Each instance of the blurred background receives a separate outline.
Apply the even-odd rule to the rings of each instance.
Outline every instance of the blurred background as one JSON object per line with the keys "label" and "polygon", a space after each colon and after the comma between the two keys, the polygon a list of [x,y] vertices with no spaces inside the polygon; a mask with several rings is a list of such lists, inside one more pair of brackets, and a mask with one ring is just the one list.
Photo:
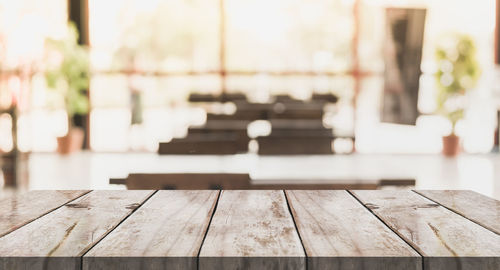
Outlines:
{"label": "blurred background", "polygon": [[[109,183],[109,178],[124,177],[133,172],[227,172],[248,173],[254,179],[314,179],[319,180],[414,179],[416,188],[472,189],[500,199],[500,159],[498,155],[499,75],[497,69],[498,6],[495,0],[476,1],[458,0],[176,0],[0,0],[0,149],[4,190],[17,189],[122,188]],[[194,137],[190,128],[233,130],[236,122],[244,125],[249,140],[243,150],[222,152],[198,150],[211,135]],[[330,149],[314,151],[325,137]],[[258,108],[259,116],[239,117],[243,111],[255,112]],[[171,148],[179,143],[183,149]],[[319,110],[319,116],[310,116]]]}

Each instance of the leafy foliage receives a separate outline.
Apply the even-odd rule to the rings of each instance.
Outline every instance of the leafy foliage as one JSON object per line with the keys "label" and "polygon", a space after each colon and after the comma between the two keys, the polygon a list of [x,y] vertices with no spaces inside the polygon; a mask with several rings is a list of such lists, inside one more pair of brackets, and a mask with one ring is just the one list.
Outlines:
{"label": "leafy foliage", "polygon": [[78,32],[74,24],[70,23],[68,26],[68,34],[66,38],[61,40],[47,39],[46,43],[49,54],[52,58],[59,59],[54,65],[47,67],[45,74],[48,87],[59,93],[63,97],[65,106],[69,119],[72,119],[75,114],[84,114],[88,112],[89,106],[88,96],[86,92],[89,86],[89,81],[90,77],[89,70],[89,57],[88,50],[83,46],[78,44]]}
{"label": "leafy foliage", "polygon": [[476,56],[476,48],[473,39],[466,35],[455,35],[446,40],[448,42],[443,44],[436,49],[436,59],[438,63],[439,69],[435,75],[438,88],[437,103],[439,113],[448,118],[452,125],[454,131],[456,123],[464,117],[465,101],[465,96],[467,92],[475,87],[481,74],[480,68]]}

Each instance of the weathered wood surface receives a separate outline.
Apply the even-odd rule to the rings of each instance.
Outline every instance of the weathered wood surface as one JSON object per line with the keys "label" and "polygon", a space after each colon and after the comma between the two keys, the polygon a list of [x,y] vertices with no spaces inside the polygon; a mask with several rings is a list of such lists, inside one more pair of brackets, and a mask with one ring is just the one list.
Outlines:
{"label": "weathered wood surface", "polygon": [[416,249],[424,258],[424,269],[500,269],[500,236],[493,232],[435,203],[412,191],[353,191],[353,194],[389,226]]}
{"label": "weathered wood surface", "polygon": [[500,201],[488,197],[472,191],[464,190],[448,190],[444,191],[440,190],[417,190],[416,192],[467,218],[499,234],[500,234]]}
{"label": "weathered wood surface", "polygon": [[222,191],[216,210],[200,253],[199,264],[199,269],[305,269],[305,254],[291,216],[287,208],[287,204],[283,191],[271,191]]}
{"label": "weathered wood surface", "polygon": [[130,217],[85,255],[83,262],[83,269],[197,269],[197,256],[216,203],[219,191],[159,191]]}
{"label": "weathered wood surface", "polygon": [[288,202],[308,257],[308,269],[421,269],[422,264],[421,257],[416,251],[395,234],[346,191],[286,191]]}
{"label": "weathered wood surface", "polygon": [[[498,202],[472,193],[463,191],[443,192],[421,192],[447,206],[442,206],[413,191],[392,190],[374,191],[304,191],[259,190],[249,191],[234,190],[216,191],[144,191],[98,191],[51,192],[36,191],[17,197],[15,208],[3,208],[7,203],[0,206],[4,214],[13,211],[16,219],[20,209],[51,204],[58,205],[0,238],[0,269],[128,269],[306,269],[465,269],[500,269],[500,235],[487,226],[486,221],[495,226]],[[71,201],[71,197],[61,202],[61,197],[77,196],[79,192],[81,196]],[[25,201],[20,200],[21,196],[27,196]],[[53,193],[58,196],[46,196]]]}
{"label": "weathered wood surface", "polygon": [[0,237],[18,228],[55,209],[66,203],[79,197],[90,191],[55,191],[47,190],[45,191],[31,191],[18,194],[14,193],[0,200]]}
{"label": "weathered wood surface", "polygon": [[115,227],[135,209],[143,203],[154,191],[93,191],[70,203],[0,238],[0,269],[79,269],[81,265],[81,256],[90,248]]}

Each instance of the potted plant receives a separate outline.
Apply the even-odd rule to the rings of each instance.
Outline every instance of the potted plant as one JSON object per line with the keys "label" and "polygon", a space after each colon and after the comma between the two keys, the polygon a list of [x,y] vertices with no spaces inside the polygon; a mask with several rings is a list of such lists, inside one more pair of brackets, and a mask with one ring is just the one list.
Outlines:
{"label": "potted plant", "polygon": [[78,32],[74,24],[70,23],[68,29],[66,38],[58,40],[52,39],[47,39],[46,44],[48,55],[47,65],[45,75],[48,87],[59,94],[60,100],[66,110],[68,122],[68,131],[65,136],[57,138],[58,144],[58,152],[62,154],[68,154],[79,150],[82,146],[84,138],[84,132],[81,128],[75,127],[73,120],[76,114],[85,114],[88,112],[89,104],[87,93],[90,78],[89,71],[89,59],[88,50],[83,46],[78,44]]}
{"label": "potted plant", "polygon": [[460,139],[456,133],[456,125],[464,117],[464,113],[467,103],[466,93],[475,87],[481,73],[479,65],[476,56],[476,48],[472,38],[466,35],[453,35],[446,39],[436,50],[436,59],[438,63],[438,70],[435,76],[438,90],[437,95],[437,112],[447,118],[451,124],[451,131],[449,135],[443,137],[443,154],[447,156],[456,156],[460,151]]}

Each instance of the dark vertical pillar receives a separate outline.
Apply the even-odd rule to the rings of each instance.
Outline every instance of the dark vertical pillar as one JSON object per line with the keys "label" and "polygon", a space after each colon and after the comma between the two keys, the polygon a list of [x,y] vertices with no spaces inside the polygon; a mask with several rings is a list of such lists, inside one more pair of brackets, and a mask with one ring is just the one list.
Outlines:
{"label": "dark vertical pillar", "polygon": [[495,48],[494,54],[495,60],[495,64],[500,65],[500,40],[500,0],[496,0],[496,6],[495,10],[496,14],[496,19],[494,37],[495,43],[494,50]]}
{"label": "dark vertical pillar", "polygon": [[[499,69],[500,63],[500,0],[496,0],[496,6],[495,8],[496,18],[494,36],[494,48],[495,66],[496,64],[497,68],[496,76],[498,77],[500,72],[498,71],[500,68]],[[500,111],[498,107],[497,109],[497,127],[495,131],[494,142],[494,147],[498,150],[499,146],[500,128]],[[499,79],[497,78],[496,78],[497,81]]]}
{"label": "dark vertical pillar", "polygon": [[[88,46],[90,45],[89,38],[89,23],[88,4],[88,0],[68,0],[68,20],[73,22],[76,26],[79,33],[79,38],[78,40],[79,44]],[[76,126],[80,127],[84,130],[85,136],[83,147],[85,149],[89,149],[90,143],[90,135],[89,114],[83,115],[75,115],[73,121]],[[87,95],[89,95],[88,90],[87,91]]]}
{"label": "dark vertical pillar", "polygon": [[88,0],[68,0],[68,19],[73,22],[74,22],[80,34],[78,42],[83,45],[89,45],[88,22]]}

